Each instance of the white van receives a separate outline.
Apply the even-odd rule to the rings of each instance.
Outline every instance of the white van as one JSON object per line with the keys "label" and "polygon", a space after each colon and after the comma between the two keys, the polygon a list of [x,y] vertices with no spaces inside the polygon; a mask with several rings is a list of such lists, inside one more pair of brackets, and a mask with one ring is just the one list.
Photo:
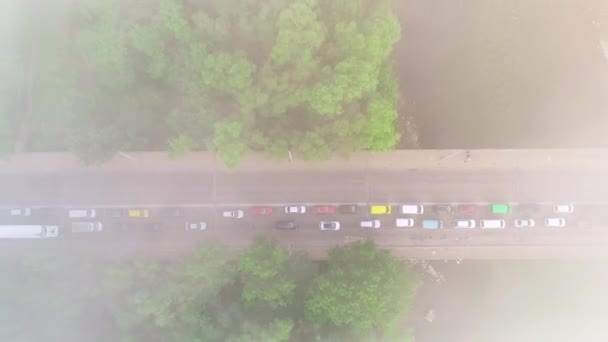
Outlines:
{"label": "white van", "polygon": [[43,225],[0,225],[0,239],[24,239],[47,238],[54,238],[59,236],[59,226]]}
{"label": "white van", "polygon": [[71,227],[73,233],[94,232],[99,232],[103,230],[103,226],[101,222],[73,222]]}
{"label": "white van", "polygon": [[496,219],[487,219],[485,220],[481,220],[481,228],[486,229],[501,229],[505,228],[506,224],[504,220]]}
{"label": "white van", "polygon": [[424,210],[424,208],[422,205],[418,205],[406,204],[408,205],[403,205],[401,206],[401,210],[402,214],[423,214]]}
{"label": "white van", "polygon": [[96,210],[94,209],[69,209],[68,214],[69,218],[92,218],[96,217]]}

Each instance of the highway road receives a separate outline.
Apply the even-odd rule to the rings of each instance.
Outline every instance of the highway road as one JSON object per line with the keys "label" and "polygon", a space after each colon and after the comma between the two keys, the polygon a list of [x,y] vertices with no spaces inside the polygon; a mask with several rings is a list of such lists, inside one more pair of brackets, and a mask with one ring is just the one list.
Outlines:
{"label": "highway road", "polygon": [[[468,169],[440,169],[392,168],[333,169],[310,171],[282,170],[226,172],[214,169],[172,172],[145,170],[107,171],[91,169],[85,171],[6,173],[0,175],[0,208],[33,207],[35,214],[27,218],[0,217],[0,224],[28,223],[69,225],[66,208],[98,208],[105,230],[101,233],[68,234],[54,241],[0,241],[2,253],[27,250],[42,244],[110,255],[154,254],[169,255],[190,251],[200,242],[218,242],[237,249],[246,245],[258,234],[275,238],[288,249],[313,251],[321,256],[329,247],[371,237],[380,245],[399,252],[403,257],[455,258],[476,256],[470,251],[482,247],[496,252],[511,247],[525,248],[556,247],[608,250],[600,247],[608,244],[608,230],[604,228],[608,218],[608,183],[603,169]],[[431,203],[463,204],[513,203],[513,213],[505,219],[509,222],[516,218],[527,218],[527,214],[518,211],[518,203],[544,203],[542,212],[533,214],[538,222],[551,215],[551,203],[575,203],[576,212],[567,218],[569,227],[557,229],[536,227],[529,230],[509,228],[498,231],[476,229],[463,231],[448,228],[454,216],[437,217],[428,210],[425,217],[443,219],[447,228],[436,232],[427,232],[420,228],[406,229],[395,228],[393,223],[398,213],[382,218],[383,227],[374,231],[358,229],[358,220],[369,217],[368,204]],[[275,222],[283,217],[281,206],[292,203],[305,205],[355,203],[360,205],[359,214],[326,216],[307,214],[295,218],[300,227],[294,231],[280,231],[274,228]],[[254,205],[276,206],[272,217],[254,217],[247,215],[242,219],[223,219],[219,213],[226,208],[247,208]],[[104,216],[104,209],[116,207],[151,208],[152,216],[146,219],[127,218],[125,230],[118,220]],[[336,219],[343,224],[339,232],[320,232],[317,225],[323,219]],[[161,207],[183,207],[183,216],[175,218],[160,217],[155,211]],[[208,221],[209,230],[189,233],[183,229],[185,221]],[[157,223],[163,227],[160,232],[146,231],[146,225]],[[481,213],[476,219],[489,218],[487,213]]]}
{"label": "highway road", "polygon": [[214,172],[168,173],[140,172],[110,173],[92,172],[84,173],[36,174],[22,175],[6,174],[0,175],[0,187],[4,195],[0,199],[0,205],[5,207],[16,206],[45,207],[50,206],[102,206],[132,205],[147,206],[206,206],[244,204],[325,203],[369,203],[378,202],[399,203],[408,201],[432,203],[509,202],[563,202],[596,203],[608,202],[608,183],[604,170],[552,171],[526,170],[445,170],[417,170],[407,169],[402,171],[388,170],[346,170],[319,172],[242,172],[238,173]]}

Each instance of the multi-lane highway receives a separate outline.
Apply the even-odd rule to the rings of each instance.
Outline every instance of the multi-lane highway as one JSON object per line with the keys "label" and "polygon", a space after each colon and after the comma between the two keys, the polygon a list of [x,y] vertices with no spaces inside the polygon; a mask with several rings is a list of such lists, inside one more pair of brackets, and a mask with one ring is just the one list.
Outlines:
{"label": "multi-lane highway", "polygon": [[[68,224],[65,213],[69,207],[97,208],[105,228],[103,233],[73,235],[48,243],[116,254],[143,253],[176,253],[189,250],[197,243],[203,241],[219,241],[235,248],[246,245],[256,234],[272,236],[288,247],[318,252],[334,245],[368,237],[406,256],[416,256],[421,249],[430,257],[441,251],[451,257],[469,256],[472,249],[483,247],[501,250],[510,246],[537,248],[545,246],[558,247],[563,246],[589,248],[604,245],[608,240],[604,224],[608,218],[608,186],[603,168],[564,168],[419,168],[414,164],[401,167],[317,167],[304,170],[282,166],[276,169],[249,169],[230,172],[215,168],[172,169],[162,168],[62,169],[24,172],[0,172],[0,208],[32,207],[35,214],[27,218],[0,218],[1,223],[19,223],[12,220],[34,223]],[[449,228],[454,216],[436,217],[445,221],[446,228],[435,232],[427,232],[418,227],[413,229],[400,229],[393,227],[397,212],[382,218],[383,226],[377,230],[363,230],[358,227],[358,220],[369,217],[368,204],[422,203],[426,204],[505,203],[515,204],[512,214],[504,219],[522,218],[517,203],[540,203],[544,209],[534,217],[540,224],[545,216],[550,215],[551,203],[574,203],[576,211],[568,220],[568,226],[560,230],[537,227],[523,231],[511,227],[498,231],[475,229],[464,231]],[[293,231],[281,231],[274,228],[274,223],[282,218],[281,207],[291,203],[303,205],[357,203],[360,211],[355,215],[324,216],[309,214],[294,218],[300,227]],[[117,220],[104,215],[104,209],[116,207],[150,207],[151,217],[144,219],[130,218],[119,230]],[[320,232],[317,225],[321,220],[330,218],[342,222],[342,229],[337,232]],[[274,206],[274,215],[266,217],[254,217],[246,211],[250,206]],[[1,241],[4,251],[25,249],[43,242]],[[247,213],[243,219],[225,219],[219,214],[223,208],[243,208]],[[207,221],[210,227],[204,232],[187,232],[184,228],[185,221]],[[162,217],[156,213],[163,207],[181,207],[183,215],[179,217]],[[154,232],[144,229],[152,223],[162,224],[162,231]],[[483,212],[476,219],[488,218]],[[426,217],[435,215],[429,210]],[[461,253],[450,253],[459,248]]]}

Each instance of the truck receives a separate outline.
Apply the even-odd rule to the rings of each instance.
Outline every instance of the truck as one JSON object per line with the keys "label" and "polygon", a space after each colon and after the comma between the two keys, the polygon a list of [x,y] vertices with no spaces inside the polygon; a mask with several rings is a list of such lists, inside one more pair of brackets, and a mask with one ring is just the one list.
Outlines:
{"label": "truck", "polygon": [[0,225],[0,239],[29,239],[44,238],[54,238],[59,236],[59,227],[52,225]]}

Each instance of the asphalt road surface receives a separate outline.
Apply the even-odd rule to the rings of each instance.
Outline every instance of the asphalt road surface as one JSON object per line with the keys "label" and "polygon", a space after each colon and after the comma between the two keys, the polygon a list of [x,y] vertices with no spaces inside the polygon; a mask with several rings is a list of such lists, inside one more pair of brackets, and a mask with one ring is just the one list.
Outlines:
{"label": "asphalt road surface", "polygon": [[[34,215],[23,218],[0,217],[0,224],[59,224],[65,232],[63,238],[40,241],[0,241],[2,253],[28,250],[42,244],[110,255],[132,255],[137,254],[172,255],[190,251],[201,242],[217,242],[236,249],[246,246],[257,234],[272,237],[289,249],[312,251],[321,255],[329,247],[371,237],[380,245],[399,252],[405,257],[458,258],[474,256],[469,251],[481,247],[502,251],[508,247],[529,248],[565,246],[585,250],[608,244],[608,235],[604,223],[608,217],[608,186],[604,172],[590,170],[566,171],[446,170],[411,170],[364,170],[313,172],[270,172],[122,173],[72,173],[23,175],[9,174],[0,176],[0,207],[33,207]],[[419,227],[420,217],[415,228],[394,228],[394,219],[400,216],[396,207],[392,215],[375,217],[383,221],[379,230],[364,230],[358,227],[359,220],[370,217],[368,204],[396,204],[402,203],[480,203],[512,203],[514,212],[504,217],[493,216],[486,208],[473,219],[500,218],[507,220],[507,229],[490,231],[477,228],[464,230],[451,228],[451,221],[464,216],[437,214],[427,209],[423,217],[442,219],[446,228],[439,231],[425,231]],[[565,214],[569,226],[562,228],[535,227],[525,230],[512,228],[511,224],[514,218],[535,218],[539,227],[545,217],[551,217],[551,203],[575,204],[575,214]],[[67,217],[68,207],[98,209],[99,216],[93,220],[104,222],[104,231],[99,233],[68,234],[70,221]],[[282,205],[291,204],[336,204],[355,203],[360,206],[357,214],[316,215],[311,213],[300,215],[283,213]],[[103,209],[112,207],[151,208],[151,218],[110,218]],[[276,221],[288,218],[295,220],[300,227],[292,232],[274,229]],[[249,208],[255,205],[273,205],[273,216],[251,216]],[[320,231],[318,225],[321,220],[338,220],[343,227],[338,232]],[[221,217],[222,209],[243,208],[246,212],[244,219],[229,219]],[[185,231],[184,226],[187,221],[206,221],[209,227],[206,231]],[[162,217],[159,207],[181,207],[181,217]],[[533,213],[518,210],[520,203],[541,203],[541,211]],[[161,231],[152,231],[148,228],[155,223]]]}

